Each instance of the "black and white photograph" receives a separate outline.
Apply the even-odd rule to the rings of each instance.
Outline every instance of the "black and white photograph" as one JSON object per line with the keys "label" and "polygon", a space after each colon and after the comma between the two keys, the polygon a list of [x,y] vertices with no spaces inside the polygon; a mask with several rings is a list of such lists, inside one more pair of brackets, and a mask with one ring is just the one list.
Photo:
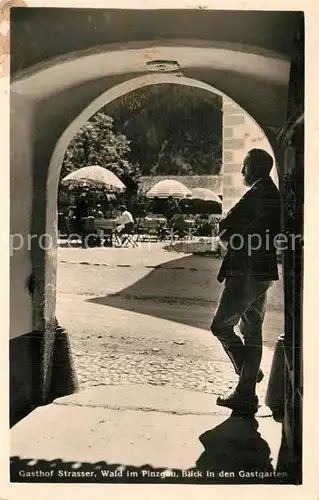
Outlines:
{"label": "black and white photograph", "polygon": [[11,483],[120,484],[191,485],[303,485],[304,330],[303,326],[305,163],[304,159],[305,41],[308,20],[302,8],[254,9],[250,4],[241,10],[198,5],[180,8],[154,8],[91,6],[40,6],[20,0],[6,3],[2,9],[1,42],[5,48],[1,71],[9,80],[10,108],[10,321],[9,373],[9,479]]}

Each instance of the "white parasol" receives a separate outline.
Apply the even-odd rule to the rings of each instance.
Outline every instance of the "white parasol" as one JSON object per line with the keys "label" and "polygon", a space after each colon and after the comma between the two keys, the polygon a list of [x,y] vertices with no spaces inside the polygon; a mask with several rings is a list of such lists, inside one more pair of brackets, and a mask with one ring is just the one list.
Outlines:
{"label": "white parasol", "polygon": [[147,192],[146,197],[152,199],[156,198],[160,198],[164,199],[170,197],[179,199],[190,198],[192,194],[191,192],[185,185],[178,181],[169,179],[158,182]]}
{"label": "white parasol", "polygon": [[105,190],[111,192],[121,192],[125,191],[126,187],[120,179],[113,173],[107,169],[97,165],[94,165],[81,168],[69,174],[63,178],[62,182],[63,184],[76,185],[82,187],[90,187],[90,186],[103,188]]}

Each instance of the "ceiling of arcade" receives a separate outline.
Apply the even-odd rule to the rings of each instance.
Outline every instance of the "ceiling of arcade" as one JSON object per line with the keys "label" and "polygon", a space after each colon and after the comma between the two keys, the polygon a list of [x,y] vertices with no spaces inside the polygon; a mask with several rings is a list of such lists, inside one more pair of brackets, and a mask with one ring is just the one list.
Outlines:
{"label": "ceiling of arcade", "polygon": [[[176,61],[178,66],[177,72],[186,77],[201,81],[219,90],[233,99],[257,120],[258,124],[281,125],[285,116],[290,65],[290,50],[298,14],[289,12],[217,11],[152,11],[83,9],[72,10],[66,9],[13,9],[12,18],[11,50],[12,78],[11,91],[32,100],[46,102],[56,99],[68,100],[70,108],[85,105],[113,86],[134,77],[153,74],[147,63],[158,60]],[[67,29],[74,23],[75,29]]]}

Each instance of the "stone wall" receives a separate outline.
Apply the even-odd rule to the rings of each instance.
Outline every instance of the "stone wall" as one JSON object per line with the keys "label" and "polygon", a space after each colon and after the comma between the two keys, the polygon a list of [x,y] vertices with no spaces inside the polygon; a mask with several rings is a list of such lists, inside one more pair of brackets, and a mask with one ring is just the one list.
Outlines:
{"label": "stone wall", "polygon": [[[226,213],[239,199],[246,191],[247,189],[242,182],[241,172],[243,164],[243,160],[248,151],[253,148],[260,148],[265,150],[275,157],[269,142],[263,131],[249,115],[239,106],[230,99],[224,97],[223,102],[223,165],[222,169],[223,179],[222,191],[223,197],[223,213]],[[278,180],[275,166],[272,172],[272,177],[278,186]]]}

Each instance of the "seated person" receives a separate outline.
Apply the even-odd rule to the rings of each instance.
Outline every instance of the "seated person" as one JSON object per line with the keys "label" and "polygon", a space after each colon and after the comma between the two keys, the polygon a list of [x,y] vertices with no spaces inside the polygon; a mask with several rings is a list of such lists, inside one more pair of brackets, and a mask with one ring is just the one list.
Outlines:
{"label": "seated person", "polygon": [[118,225],[117,230],[119,234],[131,233],[134,227],[134,220],[132,215],[127,209],[125,205],[121,205],[119,209],[120,214],[115,220]]}
{"label": "seated person", "polygon": [[114,213],[114,209],[107,208],[107,209],[104,214],[104,218],[109,219],[113,219],[115,214]]}

